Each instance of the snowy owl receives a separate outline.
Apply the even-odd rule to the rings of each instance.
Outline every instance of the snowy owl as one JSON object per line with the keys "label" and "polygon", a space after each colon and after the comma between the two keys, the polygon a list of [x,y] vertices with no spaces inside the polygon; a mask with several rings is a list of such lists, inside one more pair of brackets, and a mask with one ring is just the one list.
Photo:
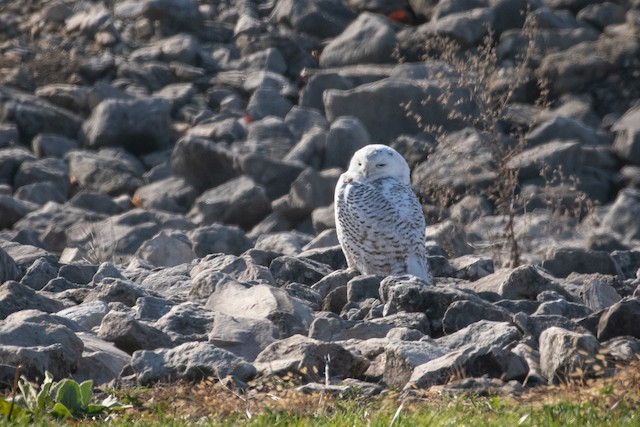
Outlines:
{"label": "snowy owl", "polygon": [[408,164],[398,152],[387,146],[373,143],[362,148],[353,155],[348,170],[341,175],[335,190],[335,214],[337,235],[349,267],[358,269],[362,274],[388,275],[411,274],[431,283],[432,278],[428,268],[425,243],[425,221],[421,206],[410,185],[410,170]]}

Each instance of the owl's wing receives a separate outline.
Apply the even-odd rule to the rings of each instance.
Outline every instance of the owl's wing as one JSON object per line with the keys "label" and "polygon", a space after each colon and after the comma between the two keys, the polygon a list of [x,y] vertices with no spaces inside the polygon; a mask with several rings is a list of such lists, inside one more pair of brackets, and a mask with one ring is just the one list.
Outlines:
{"label": "owl's wing", "polygon": [[410,187],[392,179],[384,179],[372,182],[356,182],[344,183],[341,190],[336,190],[336,217],[339,235],[342,234],[341,244],[351,251],[356,263],[356,267],[366,274],[401,274],[407,272],[424,277],[427,271],[424,238],[425,221],[420,204]]}

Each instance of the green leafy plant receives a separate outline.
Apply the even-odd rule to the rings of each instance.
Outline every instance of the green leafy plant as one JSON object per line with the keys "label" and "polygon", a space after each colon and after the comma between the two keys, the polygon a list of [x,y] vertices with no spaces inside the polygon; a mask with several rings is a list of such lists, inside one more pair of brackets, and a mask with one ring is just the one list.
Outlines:
{"label": "green leafy plant", "polygon": [[110,396],[94,404],[93,381],[89,380],[80,383],[71,379],[65,379],[54,383],[52,374],[46,371],[44,381],[39,387],[29,381],[23,376],[16,382],[20,395],[16,396],[15,389],[13,398],[0,400],[0,415],[10,419],[38,418],[48,415],[63,419],[94,415],[105,412],[121,410],[128,407]]}

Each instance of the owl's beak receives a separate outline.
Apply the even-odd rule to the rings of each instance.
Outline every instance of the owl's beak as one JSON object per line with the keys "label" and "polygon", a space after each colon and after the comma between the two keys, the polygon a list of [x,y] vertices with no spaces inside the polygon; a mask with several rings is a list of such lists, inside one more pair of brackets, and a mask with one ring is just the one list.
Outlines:
{"label": "owl's beak", "polygon": [[366,166],[362,166],[360,170],[361,172],[361,174],[366,180],[369,176],[369,171],[367,167]]}

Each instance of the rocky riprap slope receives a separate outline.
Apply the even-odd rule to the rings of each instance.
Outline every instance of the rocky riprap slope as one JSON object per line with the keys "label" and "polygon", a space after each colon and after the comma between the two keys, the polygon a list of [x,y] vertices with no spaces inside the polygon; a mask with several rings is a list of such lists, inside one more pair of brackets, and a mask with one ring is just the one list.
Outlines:
{"label": "rocky riprap slope", "polygon": [[[118,379],[141,384],[212,376],[245,381],[255,376],[299,372],[309,381],[323,381],[326,366],[334,384],[379,390],[382,384],[400,389],[446,384],[480,390],[508,385],[507,391],[568,378],[572,373],[597,374],[640,354],[640,300],[636,273],[640,264],[640,58],[640,6],[637,1],[544,0],[402,1],[349,0],[201,1],[196,0],[10,1],[0,5],[0,380],[10,385],[17,364],[29,378],[42,377],[46,369],[58,377],[91,378],[101,385]],[[413,167],[413,184],[424,200],[434,286],[410,277],[369,277],[347,270],[335,236],[332,203],[334,183],[356,149],[373,142],[390,144],[403,153]],[[436,59],[422,60],[426,41],[440,35],[454,40],[469,53],[487,36],[487,26],[492,27],[499,69],[481,91],[514,94],[492,129],[475,129],[484,110],[461,92],[459,69]],[[491,187],[516,172],[518,203],[511,222],[523,265],[506,268],[510,247],[503,234],[510,217],[493,202]],[[513,131],[522,135],[520,149],[508,162],[496,158],[495,145],[514,145]],[[523,69],[516,64],[530,42],[535,46]],[[539,81],[545,82],[547,102],[539,106]],[[444,139],[422,130],[443,129]]]}

